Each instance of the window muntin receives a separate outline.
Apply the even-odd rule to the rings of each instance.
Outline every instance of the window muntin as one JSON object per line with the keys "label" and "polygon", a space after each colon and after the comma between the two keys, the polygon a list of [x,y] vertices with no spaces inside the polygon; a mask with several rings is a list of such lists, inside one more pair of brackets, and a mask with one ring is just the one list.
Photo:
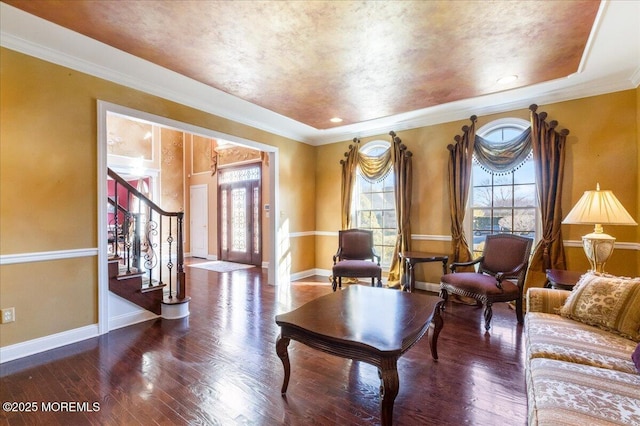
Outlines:
{"label": "window muntin", "polygon": [[[381,257],[381,265],[389,268],[395,248],[397,236],[397,224],[395,202],[395,177],[392,169],[383,179],[372,183],[364,177],[358,167],[354,186],[353,203],[354,224],[357,228],[366,229],[373,231],[374,248]],[[374,141],[368,143],[360,149],[361,153],[371,156],[381,155],[391,147],[387,141]]]}
{"label": "window muntin", "polygon": [[[489,234],[502,233],[510,233],[535,239],[538,220],[537,193],[535,185],[535,172],[533,159],[530,154],[526,161],[511,171],[500,173],[491,172],[483,168],[475,159],[472,166],[472,176],[470,200],[471,233],[472,237],[471,246],[472,253],[474,258],[481,255],[484,247],[485,236]],[[528,123],[514,120],[498,125],[485,125],[486,132],[481,130],[477,133],[484,138],[497,144],[514,139],[528,127]]]}

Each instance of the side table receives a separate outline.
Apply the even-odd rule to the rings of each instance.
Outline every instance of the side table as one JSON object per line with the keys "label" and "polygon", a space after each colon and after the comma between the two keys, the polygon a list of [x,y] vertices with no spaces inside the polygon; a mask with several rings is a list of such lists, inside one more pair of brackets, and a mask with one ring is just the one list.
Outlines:
{"label": "side table", "polygon": [[412,292],[415,287],[415,283],[414,266],[419,263],[432,262],[442,262],[443,275],[446,274],[448,259],[447,255],[431,253],[410,251],[408,251],[399,253],[399,258],[404,260],[408,277],[403,276],[402,285],[404,291]]}
{"label": "side table", "polygon": [[572,290],[575,285],[583,274],[582,272],[572,271],[553,269],[547,269],[546,272],[546,276],[549,283],[549,287],[556,289],[567,290]]}

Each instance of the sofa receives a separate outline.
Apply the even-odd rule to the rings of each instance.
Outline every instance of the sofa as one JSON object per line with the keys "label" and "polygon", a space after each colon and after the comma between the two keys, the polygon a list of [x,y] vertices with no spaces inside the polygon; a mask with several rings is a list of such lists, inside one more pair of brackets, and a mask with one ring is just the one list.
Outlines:
{"label": "sofa", "polygon": [[640,278],[629,278],[589,272],[583,275],[572,291],[543,288],[529,288],[526,299],[525,335],[525,371],[528,406],[528,425],[640,425],[640,330]]}

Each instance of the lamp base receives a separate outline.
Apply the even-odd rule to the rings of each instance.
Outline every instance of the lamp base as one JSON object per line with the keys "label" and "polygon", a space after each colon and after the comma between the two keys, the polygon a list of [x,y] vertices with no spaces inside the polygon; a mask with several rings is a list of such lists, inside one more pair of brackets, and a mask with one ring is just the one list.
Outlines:
{"label": "lamp base", "polygon": [[594,232],[586,235],[582,237],[584,251],[591,265],[591,271],[602,273],[604,273],[604,266],[614,250],[615,238],[607,234]]}

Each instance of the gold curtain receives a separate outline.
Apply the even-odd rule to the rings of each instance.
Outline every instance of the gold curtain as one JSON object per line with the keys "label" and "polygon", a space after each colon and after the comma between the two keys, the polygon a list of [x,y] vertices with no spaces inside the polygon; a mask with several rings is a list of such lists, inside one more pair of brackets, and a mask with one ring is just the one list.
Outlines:
{"label": "gold curtain", "polygon": [[523,297],[526,297],[526,292],[529,287],[543,287],[546,281],[546,269],[566,269],[564,248],[561,232],[561,225],[562,217],[561,204],[566,138],[570,131],[564,129],[559,132],[555,130],[558,121],[545,122],[547,116],[545,112],[537,113],[537,105],[530,105],[531,114],[532,144],[536,177],[536,184],[541,214],[542,232],[540,240],[536,246],[530,264],[525,285]]}
{"label": "gold curtain", "polygon": [[342,229],[349,229],[352,227],[351,208],[353,188],[356,177],[355,174],[358,163],[359,151],[359,145],[360,141],[356,138],[353,139],[354,144],[349,146],[349,151],[345,152],[346,159],[341,160],[342,169],[341,192],[341,217]]}
{"label": "gold curtain", "polygon": [[412,154],[401,141],[392,130],[390,133],[392,139],[391,152],[391,156],[395,178],[395,193],[396,215],[398,227],[398,234],[389,272],[388,279],[388,287],[394,287],[399,286],[402,273],[402,266],[399,261],[398,253],[402,251],[409,251],[411,234],[410,218],[412,185]]}
{"label": "gold curtain", "polygon": [[466,211],[466,205],[470,184],[475,138],[475,128],[477,117],[474,115],[470,117],[471,125],[462,127],[463,132],[462,136],[458,135],[454,138],[457,144],[453,145],[448,145],[449,155],[448,174],[450,215],[451,219],[452,251],[451,262],[465,262],[470,261],[472,257],[464,232],[464,219]]}

